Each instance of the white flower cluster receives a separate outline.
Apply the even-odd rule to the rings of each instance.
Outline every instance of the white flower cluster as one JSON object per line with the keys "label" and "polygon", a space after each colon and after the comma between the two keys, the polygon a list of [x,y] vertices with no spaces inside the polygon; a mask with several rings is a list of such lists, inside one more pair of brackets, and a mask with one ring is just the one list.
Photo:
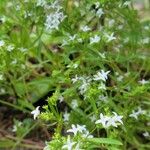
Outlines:
{"label": "white flower cluster", "polygon": [[48,8],[49,9],[53,9],[53,11],[48,15],[47,15],[45,24],[46,28],[46,30],[51,31],[54,29],[58,30],[59,26],[59,24],[63,21],[66,16],[64,14],[62,10],[62,8],[58,3],[58,1],[54,2],[56,3],[51,4]]}
{"label": "white flower cluster", "polygon": [[[72,124],[72,128],[67,130],[67,132],[75,134],[73,135],[75,136],[79,135],[83,138],[93,138],[92,134],[91,136],[90,134],[88,130],[87,130],[85,125],[77,125],[79,124],[76,125]],[[80,150],[81,144],[80,146],[80,142],[75,141],[71,140],[70,135],[67,137],[67,139],[66,143],[62,146],[62,149],[72,150],[74,147],[74,150]]]}
{"label": "white flower cluster", "polygon": [[82,83],[80,87],[79,88],[80,94],[83,95],[87,90],[93,79],[95,81],[100,81],[98,80],[102,81],[98,88],[100,90],[106,90],[106,87],[104,83],[102,82],[106,82],[107,78],[108,80],[108,75],[110,72],[111,71],[107,71],[105,72],[104,70],[100,70],[98,73],[93,76],[93,78],[89,77],[90,76],[84,77],[86,76],[78,77],[77,75],[73,78],[71,79],[73,83],[78,82],[76,81],[81,81]]}
{"label": "white flower cluster", "polygon": [[111,126],[117,127],[118,125],[123,124],[122,120],[123,116],[116,115],[118,114],[114,112],[113,111],[114,116],[104,116],[101,112],[100,117],[101,118],[94,123],[96,124],[100,124],[98,123],[103,124],[101,125],[105,128],[107,128]]}

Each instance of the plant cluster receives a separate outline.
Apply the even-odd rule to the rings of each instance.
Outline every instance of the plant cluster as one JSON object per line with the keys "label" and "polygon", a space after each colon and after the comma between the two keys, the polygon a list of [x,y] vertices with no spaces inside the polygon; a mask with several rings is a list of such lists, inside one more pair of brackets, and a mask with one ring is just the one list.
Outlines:
{"label": "plant cluster", "polygon": [[[150,113],[149,109],[150,89],[150,61],[149,56],[150,36],[150,23],[148,20],[141,22],[137,12],[133,6],[133,1],[125,0],[21,0],[14,0],[12,1],[4,0],[0,2],[0,87],[0,104],[7,105],[27,115],[25,119],[20,120],[14,118],[14,124],[11,130],[22,140],[33,129],[37,130],[36,126],[46,126],[52,138],[46,140],[44,150],[83,150],[106,149],[110,150],[129,149],[136,149],[145,150],[150,148],[149,142],[150,138]],[[13,148],[20,144],[20,140]],[[31,120],[32,114],[35,121]]]}

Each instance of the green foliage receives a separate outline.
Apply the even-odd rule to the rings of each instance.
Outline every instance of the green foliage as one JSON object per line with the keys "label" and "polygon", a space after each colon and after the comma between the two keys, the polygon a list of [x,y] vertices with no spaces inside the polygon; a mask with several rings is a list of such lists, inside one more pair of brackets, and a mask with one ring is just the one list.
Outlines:
{"label": "green foliage", "polygon": [[[47,140],[44,150],[53,150],[70,149],[76,150],[81,149],[85,150],[102,149],[114,150],[121,149],[137,149],[144,150],[150,147],[149,142],[150,137],[149,122],[150,113],[149,109],[150,87],[150,61],[149,57],[150,37],[150,21],[141,19],[138,11],[134,9],[135,5],[133,1],[125,0],[65,0],[61,1],[57,0],[12,0],[14,1],[4,0],[0,2],[0,101],[1,105],[6,105],[13,110],[19,110],[25,117],[20,125],[20,121],[15,119],[15,114],[13,114],[14,124],[14,136],[17,138],[16,143],[8,139],[4,139],[0,140],[0,148],[13,147],[14,150],[20,144],[22,139],[28,135],[31,130],[35,128],[35,132],[39,132],[35,127],[45,125],[47,129],[51,131],[52,138]],[[31,120],[30,111],[36,119],[40,120],[35,123]]]}

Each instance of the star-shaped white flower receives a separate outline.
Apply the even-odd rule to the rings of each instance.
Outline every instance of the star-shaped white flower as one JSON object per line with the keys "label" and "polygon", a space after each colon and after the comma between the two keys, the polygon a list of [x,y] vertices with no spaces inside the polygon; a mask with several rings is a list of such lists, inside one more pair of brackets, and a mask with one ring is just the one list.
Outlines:
{"label": "star-shaped white flower", "polygon": [[104,13],[102,9],[103,8],[99,8],[96,13],[96,16],[101,17]]}
{"label": "star-shaped white flower", "polygon": [[35,5],[40,6],[42,6],[40,7],[46,6],[46,1],[44,0],[37,0],[37,4]]}
{"label": "star-shaped white flower", "polygon": [[104,72],[106,71],[102,70],[95,75],[94,76],[94,80],[97,80],[95,81],[100,80],[106,81],[108,79],[107,75],[111,72],[110,71]]}
{"label": "star-shaped white flower", "polygon": [[77,143],[70,140],[70,136],[68,136],[66,144],[62,146],[62,149],[72,150],[73,145]]}
{"label": "star-shaped white flower", "polygon": [[137,81],[141,84],[144,85],[150,82],[148,81],[144,80],[146,79],[141,79],[143,80]]}
{"label": "star-shaped white flower", "polygon": [[98,87],[99,90],[106,90],[106,87],[104,83],[101,83]]}
{"label": "star-shaped white flower", "polygon": [[69,41],[74,41],[77,36],[77,34],[73,35],[69,35]]}
{"label": "star-shaped white flower", "polygon": [[86,25],[87,26],[82,26],[80,29],[84,32],[90,31],[92,29],[90,28]]}
{"label": "star-shaped white flower", "polygon": [[132,1],[127,1],[123,3],[123,6],[130,6],[131,2]]}
{"label": "star-shaped white flower", "polygon": [[3,80],[3,76],[4,75],[0,74],[0,80]]}
{"label": "star-shaped white flower", "polygon": [[71,105],[73,109],[77,108],[78,107],[78,103],[76,99],[74,99],[73,101],[72,99]]}
{"label": "star-shaped white flower", "polygon": [[113,113],[115,115],[111,117],[109,116],[104,116],[101,112],[100,116],[100,119],[95,122],[95,124],[101,123],[105,129],[106,128],[107,128],[111,126],[117,127],[118,125],[118,123],[124,124],[123,123],[121,119],[124,117],[122,116],[117,115],[114,111]]}
{"label": "star-shaped white flower", "polygon": [[109,42],[116,39],[116,37],[114,37],[114,33],[110,34],[112,35],[105,34],[106,38],[107,38],[107,42]]}
{"label": "star-shaped white flower", "polygon": [[61,103],[64,101],[64,97],[61,95],[58,99],[60,104]]}
{"label": "star-shaped white flower", "polygon": [[110,117],[106,116],[104,116],[101,112],[100,117],[101,118],[94,123],[97,124],[101,123],[103,126],[103,127],[107,128],[107,126],[108,128],[107,123],[110,119]]}
{"label": "star-shaped white flower", "polygon": [[4,46],[5,44],[6,43],[2,40],[0,40],[0,47]]}
{"label": "star-shaped white flower", "polygon": [[77,82],[79,79],[79,78],[76,74],[75,77],[71,79],[73,83]]}
{"label": "star-shaped white flower", "polygon": [[138,114],[139,116],[138,112],[135,112],[135,110],[132,110],[132,112],[129,116],[129,117],[133,117],[134,118],[137,120],[138,118]]}
{"label": "star-shaped white flower", "polygon": [[97,35],[93,36],[95,37],[90,37],[90,44],[97,43],[99,42],[101,38]]}
{"label": "star-shaped white flower", "polygon": [[74,134],[75,136],[77,134],[78,130],[78,128],[73,124],[72,123],[72,128],[67,130],[67,132],[70,132]]}
{"label": "star-shaped white flower", "polygon": [[137,111],[133,110],[132,109],[132,113],[128,116],[131,117],[132,117],[136,119],[137,120],[139,115],[145,114],[146,113],[145,110],[142,110],[141,107],[140,108],[139,106]]}
{"label": "star-shaped white flower", "polygon": [[143,133],[143,136],[146,137],[150,137],[149,131],[148,133],[147,131]]}
{"label": "star-shaped white flower", "polygon": [[96,118],[95,114],[94,116],[93,114],[91,117],[90,115],[90,120],[93,122],[95,122]]}
{"label": "star-shaped white flower", "polygon": [[120,120],[124,117],[122,116],[117,115],[114,111],[113,114],[114,112],[114,116],[109,119],[111,120],[109,120],[107,125],[110,126],[118,127],[116,126],[118,126],[118,122],[122,124],[123,124],[122,120]]}
{"label": "star-shaped white flower", "polygon": [[77,127],[78,131],[82,133],[84,131],[86,131],[86,126],[84,125],[78,125],[77,123]]}
{"label": "star-shaped white flower", "polygon": [[63,115],[64,121],[69,121],[70,114],[66,111],[65,112]]}
{"label": "star-shaped white flower", "polygon": [[32,116],[33,114],[34,120],[35,120],[40,113],[40,109],[39,111],[40,106],[37,106],[36,109],[31,112]]}
{"label": "star-shaped white flower", "polygon": [[10,45],[8,46],[7,47],[7,51],[12,52],[10,51],[14,50],[14,45]]}

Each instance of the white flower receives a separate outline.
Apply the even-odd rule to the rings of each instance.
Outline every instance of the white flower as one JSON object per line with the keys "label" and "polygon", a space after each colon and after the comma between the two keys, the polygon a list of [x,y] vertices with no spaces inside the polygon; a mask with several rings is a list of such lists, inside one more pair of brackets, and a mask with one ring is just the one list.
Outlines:
{"label": "white flower", "polygon": [[93,80],[97,80],[95,81],[100,80],[106,81],[108,79],[107,75],[111,72],[110,71],[104,72],[106,71],[102,70],[95,75],[94,76]]}
{"label": "white flower", "polygon": [[7,51],[12,52],[10,51],[14,50],[14,46],[13,45],[9,45],[8,47],[7,45]]}
{"label": "white flower", "polygon": [[86,130],[85,133],[82,134],[82,137],[87,138],[93,138],[93,135],[90,135],[89,131]]}
{"label": "white flower", "polygon": [[97,116],[93,115],[91,117],[90,115],[90,119],[92,122],[96,121],[96,117]]}
{"label": "white flower", "polygon": [[82,93],[82,95],[86,92],[89,85],[89,83],[85,80],[83,80],[83,82],[79,88],[80,92],[81,95]]}
{"label": "white flower", "polygon": [[63,148],[62,149],[72,150],[74,149],[72,149],[74,144],[75,144],[77,143],[70,140],[70,136],[68,136],[67,141],[67,143],[61,147]]}
{"label": "white flower", "polygon": [[84,133],[88,130],[86,130],[86,126],[84,125],[78,125],[77,123],[76,127],[73,123],[72,126],[72,128],[66,131],[69,132],[70,132],[74,134],[75,135],[77,135],[78,132],[83,133]]}
{"label": "white flower", "polygon": [[33,114],[34,120],[38,117],[38,116],[40,113],[40,109],[39,111],[40,106],[37,106],[36,109],[31,112],[32,116]]}
{"label": "white flower", "polygon": [[101,123],[103,126],[104,127],[108,128],[106,127],[108,127],[107,124],[110,119],[110,117],[106,116],[104,116],[101,112],[100,117],[101,118],[94,123],[97,124]]}
{"label": "white flower", "polygon": [[145,26],[144,28],[145,30],[149,30],[149,26]]}
{"label": "white flower", "polygon": [[76,99],[74,99],[73,101],[72,99],[71,105],[73,109],[77,108],[78,107],[78,103]]}
{"label": "white flower", "polygon": [[58,27],[60,23],[58,15],[57,17],[55,16],[59,14],[51,14],[47,16],[45,25],[47,30],[57,29],[58,31]]}
{"label": "white flower", "polygon": [[101,123],[105,129],[106,128],[107,128],[111,126],[117,127],[118,125],[118,123],[124,124],[123,123],[121,119],[124,117],[122,116],[117,115],[114,111],[113,114],[115,115],[111,117],[109,116],[104,116],[101,112],[100,117],[101,118],[94,123],[97,124]]}
{"label": "white flower", "polygon": [[77,34],[73,35],[69,35],[69,41],[74,41],[77,35]]}
{"label": "white flower", "polygon": [[76,69],[79,65],[76,63],[68,65],[67,64],[67,68],[72,68]]}
{"label": "white flower", "polygon": [[107,42],[109,42],[116,39],[116,37],[114,37],[114,33],[110,34],[112,35],[105,34],[106,38],[107,38]]}
{"label": "white flower", "polygon": [[46,25],[46,30],[50,30],[50,31],[54,29],[58,30],[59,25],[64,19],[66,16],[62,13],[64,12],[59,11],[61,10],[59,8],[58,10],[48,15],[47,14],[46,20],[45,27]]}
{"label": "white flower", "polygon": [[100,3],[98,2],[95,3],[95,8],[97,9],[100,5]]}
{"label": "white flower", "polygon": [[0,81],[4,80],[3,79],[3,75],[1,73],[0,75]]}
{"label": "white flower", "polygon": [[18,49],[22,52],[26,52],[27,50],[27,48],[24,48],[22,47]]}
{"label": "white flower", "polygon": [[77,40],[80,44],[81,43],[83,42],[82,38],[78,38]]}
{"label": "white flower", "polygon": [[72,128],[67,130],[67,132],[70,132],[74,134],[75,136],[77,134],[78,130],[78,128],[73,124],[72,123]]}
{"label": "white flower", "polygon": [[75,63],[74,65],[73,63],[73,68],[76,69],[79,65]]}
{"label": "white flower", "polygon": [[110,19],[108,23],[111,28],[115,22],[114,18],[113,20],[112,18],[111,21]]}
{"label": "white flower", "polygon": [[86,25],[87,26],[82,26],[80,29],[84,32],[90,31],[92,29],[90,28]]}
{"label": "white flower", "polygon": [[114,116],[110,118],[107,125],[110,126],[118,127],[116,126],[118,126],[118,122],[122,124],[123,124],[122,120],[120,120],[124,117],[122,116],[117,115],[115,112],[113,112]]}
{"label": "white flower", "polygon": [[22,124],[23,123],[19,121],[17,125],[13,125],[13,127],[12,132],[16,132],[19,126],[20,127]]}
{"label": "white flower", "polygon": [[106,103],[107,101],[108,103],[108,97],[103,95],[100,95],[99,98],[99,100]]}
{"label": "white flower", "polygon": [[127,1],[123,3],[123,6],[129,6],[131,3],[131,1]]}
{"label": "white flower", "polygon": [[104,83],[101,83],[98,87],[99,90],[106,90],[106,87]]}
{"label": "white flower", "polygon": [[144,85],[150,82],[148,81],[144,80],[146,79],[141,79],[143,80],[137,81],[141,84]]}
{"label": "white flower", "polygon": [[37,4],[35,5],[40,6],[42,7],[46,5],[46,1],[44,0],[37,0]]}
{"label": "white flower", "polygon": [[103,8],[99,8],[96,13],[96,16],[101,17],[104,13],[102,9]]}
{"label": "white flower", "polygon": [[149,44],[150,39],[148,37],[146,38],[143,39],[143,44]]}
{"label": "white flower", "polygon": [[0,93],[4,94],[6,92],[5,89],[1,88],[0,91]]}
{"label": "white flower", "polygon": [[3,17],[0,17],[0,19],[2,22],[3,23],[7,22],[6,21],[6,17],[5,16],[1,16]]}
{"label": "white flower", "polygon": [[123,29],[123,25],[119,25],[118,28],[119,30]]}
{"label": "white flower", "polygon": [[144,112],[146,111],[142,110],[139,106],[137,111],[133,110],[132,109],[132,113],[128,116],[131,117],[132,117],[136,119],[137,120],[139,115],[144,114],[146,113]]}
{"label": "white flower", "polygon": [[[43,150],[51,150],[51,146],[50,145],[46,145]],[[46,144],[48,144],[47,141]]]}
{"label": "white flower", "polygon": [[0,47],[4,46],[5,44],[6,43],[2,40],[0,40]]}
{"label": "white flower", "polygon": [[131,114],[130,113],[129,117],[134,117],[132,118],[138,119],[138,115],[139,115],[137,111],[136,113],[134,109]]}
{"label": "white flower", "polygon": [[13,64],[17,64],[17,59],[15,59],[10,63]]}
{"label": "white flower", "polygon": [[63,115],[64,121],[69,121],[70,114],[66,111],[65,112]]}
{"label": "white flower", "polygon": [[60,103],[64,101],[64,97],[62,95],[58,98],[59,102]]}
{"label": "white flower", "polygon": [[73,83],[77,82],[79,79],[79,78],[76,74],[75,77],[71,79]]}
{"label": "white flower", "polygon": [[16,132],[17,131],[17,127],[18,126],[14,125],[13,126],[12,132]]}
{"label": "white flower", "polygon": [[78,125],[77,123],[77,128],[80,133],[84,132],[85,130],[86,132],[86,126],[84,125]]}
{"label": "white flower", "polygon": [[150,136],[149,132],[144,132],[143,135],[145,137],[150,137]]}
{"label": "white flower", "polygon": [[97,35],[93,36],[95,37],[90,37],[90,44],[97,43],[99,42],[101,38]]}
{"label": "white flower", "polygon": [[121,75],[117,77],[117,81],[122,81],[124,77]]}
{"label": "white flower", "polygon": [[105,59],[106,57],[105,53],[99,53],[101,52],[98,53],[101,58]]}

